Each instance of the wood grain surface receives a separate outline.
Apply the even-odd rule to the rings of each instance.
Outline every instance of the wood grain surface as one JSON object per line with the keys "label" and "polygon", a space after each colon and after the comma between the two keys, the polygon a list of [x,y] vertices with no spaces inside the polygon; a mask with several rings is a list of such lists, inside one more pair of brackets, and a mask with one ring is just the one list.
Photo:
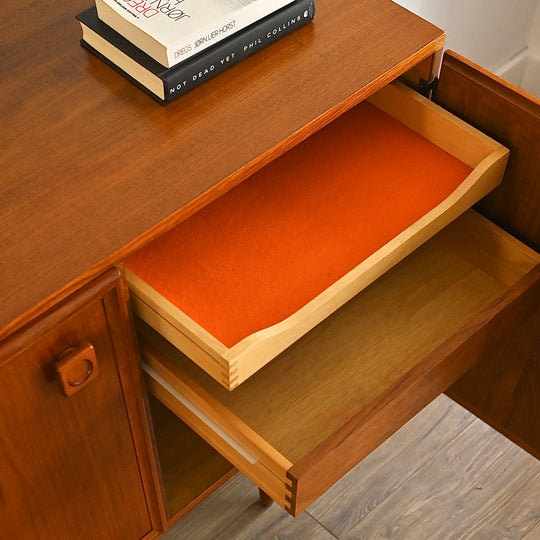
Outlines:
{"label": "wood grain surface", "polygon": [[[480,211],[502,227],[538,251],[540,247],[540,168],[538,158],[540,151],[540,101],[489,73],[456,53],[446,52],[444,58],[437,100],[441,105],[502,143],[511,150],[506,172],[501,185],[477,206]],[[469,373],[450,389],[450,395],[538,458],[540,458],[540,415],[538,415],[540,394],[540,313],[539,311],[501,344],[498,350],[487,356]]]}
{"label": "wood grain surface", "polygon": [[488,218],[540,252],[540,166],[537,158],[540,153],[540,100],[486,71],[479,66],[453,52],[445,52],[436,99],[437,103],[479,129],[510,149],[510,155],[504,179],[500,187],[482,201],[479,208]]}
{"label": "wood grain surface", "polygon": [[444,36],[443,32],[388,0],[319,0],[315,21],[229,70],[164,108],[79,46],[81,31],[73,16],[89,6],[81,0],[66,4],[56,0],[37,5],[26,0],[4,9],[0,25],[1,44],[0,59],[3,87],[0,103],[0,123],[4,136],[0,190],[0,280],[4,293],[0,317],[1,337],[133,250],[234,185],[368,95],[441,48]]}
{"label": "wood grain surface", "polygon": [[[56,311],[0,347],[0,352],[4,360],[0,366],[0,468],[2,472],[0,483],[0,518],[2,522],[0,537],[33,539],[50,538],[142,538],[161,526],[152,467],[149,461],[148,429],[141,415],[140,387],[125,373],[125,366],[133,362],[134,351],[127,342],[126,321],[120,314],[125,312],[118,304],[119,296],[113,286],[118,283],[119,273],[112,272],[68,301]],[[54,364],[62,353],[80,343],[92,343],[99,365],[99,373],[75,393],[66,397],[57,382]]]}

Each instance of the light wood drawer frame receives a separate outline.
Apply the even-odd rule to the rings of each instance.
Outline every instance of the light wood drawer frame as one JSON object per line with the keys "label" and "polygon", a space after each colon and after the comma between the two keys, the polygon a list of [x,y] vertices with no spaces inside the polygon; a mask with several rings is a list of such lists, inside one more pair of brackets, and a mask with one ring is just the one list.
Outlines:
{"label": "light wood drawer frame", "polygon": [[132,294],[135,311],[144,320],[228,389],[235,388],[315,326],[475,203],[500,183],[508,157],[507,149],[402,84],[395,83],[384,88],[369,99],[371,103],[471,167],[472,171],[459,187],[445,200],[292,315],[279,323],[248,336],[232,347],[227,347],[126,267],[126,275]]}

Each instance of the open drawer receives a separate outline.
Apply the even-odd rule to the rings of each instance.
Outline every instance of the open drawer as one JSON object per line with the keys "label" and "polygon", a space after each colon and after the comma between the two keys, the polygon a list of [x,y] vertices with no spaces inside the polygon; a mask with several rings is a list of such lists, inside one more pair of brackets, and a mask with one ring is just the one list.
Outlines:
{"label": "open drawer", "polygon": [[540,257],[471,209],[361,292],[232,392],[228,391],[149,327],[141,327],[141,341],[150,392],[199,434],[285,509],[295,516],[479,360],[497,347],[497,341],[537,309],[540,302]]}
{"label": "open drawer", "polygon": [[136,313],[229,390],[237,386],[472,205],[501,181],[508,153],[505,148],[406,87],[397,84],[389,86],[345,114],[164,235],[125,260],[126,274]]}

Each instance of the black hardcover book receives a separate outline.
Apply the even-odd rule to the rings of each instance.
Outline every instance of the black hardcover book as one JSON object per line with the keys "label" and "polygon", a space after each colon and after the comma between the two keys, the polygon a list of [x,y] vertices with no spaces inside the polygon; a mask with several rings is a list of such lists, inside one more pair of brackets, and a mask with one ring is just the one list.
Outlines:
{"label": "black hardcover book", "polygon": [[83,34],[81,44],[153,97],[162,104],[170,102],[272,43],[311,21],[315,12],[315,0],[297,0],[287,6],[255,23],[241,31],[181,63],[169,69],[163,66],[104,23],[98,18],[95,6],[84,11],[76,16],[81,25]]}

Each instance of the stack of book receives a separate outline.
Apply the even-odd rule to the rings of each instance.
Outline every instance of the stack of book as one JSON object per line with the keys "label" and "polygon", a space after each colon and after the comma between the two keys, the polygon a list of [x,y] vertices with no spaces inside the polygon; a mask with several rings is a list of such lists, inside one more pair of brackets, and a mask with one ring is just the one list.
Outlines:
{"label": "stack of book", "polygon": [[162,104],[170,102],[242,60],[311,21],[315,12],[315,0],[95,0],[95,5],[76,16],[82,27],[81,44],[149,94]]}

